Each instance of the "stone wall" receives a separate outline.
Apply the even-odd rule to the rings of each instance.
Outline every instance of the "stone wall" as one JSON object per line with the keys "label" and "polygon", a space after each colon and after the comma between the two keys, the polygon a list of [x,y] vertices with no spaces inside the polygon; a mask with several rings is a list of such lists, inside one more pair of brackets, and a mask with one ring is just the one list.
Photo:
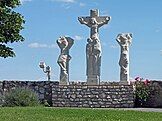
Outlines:
{"label": "stone wall", "polygon": [[0,82],[0,96],[18,87],[31,89],[32,90],[37,94],[41,102],[42,101],[47,100],[47,101],[51,106],[58,107],[90,107],[97,108],[102,107],[100,108],[113,107],[133,107],[134,105],[134,95],[133,86],[129,85],[121,85],[118,83],[112,83],[107,84],[90,86],[91,85],[86,85],[86,83],[73,84],[64,86],[59,84],[58,82],[53,82],[41,81],[37,82],[29,81],[2,81],[4,82]]}
{"label": "stone wall", "polygon": [[130,107],[134,107],[134,95],[133,86],[127,85],[120,85],[119,83],[115,85],[97,85],[93,86],[81,85],[73,85],[63,86],[59,85],[59,86],[54,85],[52,89],[52,102],[54,107],[81,107],[102,108],[113,107],[111,108],[118,107],[126,107],[126,108]]}
{"label": "stone wall", "polygon": [[[129,85],[122,85],[118,83],[101,83],[101,85],[94,85],[89,86],[85,83],[72,83],[69,85],[62,85],[62,86],[57,82],[38,81],[32,82],[34,81],[0,81],[0,106],[1,104],[2,99],[1,101],[3,95],[9,91],[18,87],[31,89],[32,90],[37,94],[41,102],[42,101],[47,100],[47,101],[51,106],[58,107],[110,107],[134,107],[134,102],[135,98],[134,95],[133,86]],[[153,90],[145,104],[144,107],[162,107],[162,81],[151,81],[151,84],[154,89]]]}
{"label": "stone wall", "polygon": [[[40,81],[35,82],[37,81],[2,81],[4,82],[0,82],[0,93],[2,90],[3,94],[4,94],[12,90],[12,89],[19,88],[26,88],[30,89],[35,92],[38,96],[39,100],[42,101],[47,100],[47,101],[51,106],[52,104],[52,87],[53,85],[57,85],[60,83],[56,82]],[[0,94],[1,96],[1,92]]]}

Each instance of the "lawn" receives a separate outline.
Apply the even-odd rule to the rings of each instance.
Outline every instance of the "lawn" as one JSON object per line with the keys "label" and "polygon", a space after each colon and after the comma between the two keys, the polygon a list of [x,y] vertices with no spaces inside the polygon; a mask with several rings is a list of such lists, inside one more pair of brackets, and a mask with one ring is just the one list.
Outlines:
{"label": "lawn", "polygon": [[145,112],[133,111],[114,110],[110,109],[82,109],[62,108],[54,108],[34,107],[29,107],[25,108],[19,107],[13,108],[0,108],[0,121],[162,121],[162,113]]}

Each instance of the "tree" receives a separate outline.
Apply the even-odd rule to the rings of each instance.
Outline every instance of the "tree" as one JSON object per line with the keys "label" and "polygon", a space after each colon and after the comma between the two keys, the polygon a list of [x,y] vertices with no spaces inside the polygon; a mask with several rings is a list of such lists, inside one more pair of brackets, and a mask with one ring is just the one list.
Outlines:
{"label": "tree", "polygon": [[0,57],[5,57],[3,58],[10,57],[14,57],[15,55],[14,50],[6,45],[9,43],[20,42],[24,41],[24,39],[20,32],[23,28],[23,26],[22,26],[25,22],[24,18],[23,17],[20,13],[15,12],[13,9],[20,5],[20,0],[0,0]]}

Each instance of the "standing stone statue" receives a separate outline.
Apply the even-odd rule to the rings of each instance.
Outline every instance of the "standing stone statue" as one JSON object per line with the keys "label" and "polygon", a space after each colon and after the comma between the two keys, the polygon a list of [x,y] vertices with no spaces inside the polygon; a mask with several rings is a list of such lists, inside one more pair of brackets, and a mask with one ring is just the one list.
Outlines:
{"label": "standing stone statue", "polygon": [[90,16],[88,17],[79,17],[78,19],[81,24],[85,24],[87,26],[91,29],[90,32],[90,36],[87,40],[86,53],[87,67],[86,71],[87,79],[87,83],[90,84],[98,84],[100,81],[100,74],[101,58],[101,44],[99,38],[99,28],[105,24],[107,24],[110,19],[110,17],[106,16],[99,16],[99,10],[95,9],[96,10],[90,10]]}
{"label": "standing stone statue", "polygon": [[61,37],[57,40],[57,43],[61,50],[61,53],[58,58],[57,62],[60,67],[60,84],[65,85],[67,85],[69,82],[69,62],[71,58],[71,56],[69,54],[69,50],[72,46],[74,44],[74,40],[72,38],[63,36]]}
{"label": "standing stone statue", "polygon": [[87,70],[86,74],[88,77],[88,82],[90,83],[94,83],[91,81],[95,80],[97,81],[96,84],[99,81],[95,79],[99,78],[100,74],[101,58],[101,44],[99,38],[96,36],[92,36],[92,38],[88,38],[87,41],[88,42],[86,46],[86,52],[87,66]]}
{"label": "standing stone statue", "polygon": [[119,63],[120,67],[120,82],[128,82],[129,80],[129,47],[132,41],[132,34],[128,33],[123,33],[118,35],[116,41],[117,39],[117,41],[121,47],[121,51]]}

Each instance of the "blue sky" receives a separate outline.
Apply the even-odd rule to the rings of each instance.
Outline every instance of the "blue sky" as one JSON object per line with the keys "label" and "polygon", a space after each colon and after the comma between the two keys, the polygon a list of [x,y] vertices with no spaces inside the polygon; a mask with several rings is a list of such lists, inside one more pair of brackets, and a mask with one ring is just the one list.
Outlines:
{"label": "blue sky", "polygon": [[118,64],[120,53],[120,48],[115,39],[119,33],[125,32],[129,32],[133,33],[132,45],[130,47],[130,77],[134,78],[137,76],[150,79],[162,79],[162,13],[161,15],[162,7],[162,0],[120,0],[52,0],[22,0],[22,5],[15,9],[23,15],[26,21],[22,34],[25,38],[24,43],[19,43],[9,44],[10,47],[13,47],[16,53],[16,57],[4,59],[0,57],[0,80],[44,80],[47,78],[38,65],[40,61],[45,61],[47,65],[52,66],[52,80],[59,80],[59,67],[56,62],[60,51],[55,41],[62,35],[66,35],[75,39],[75,42],[70,51],[72,58],[70,62],[70,80],[86,80],[86,69],[85,54],[86,40],[89,36],[89,28],[79,23],[76,17],[83,16],[89,16],[89,9],[100,9],[100,15],[108,15],[112,18],[109,24],[100,28],[100,38],[102,46],[102,52],[101,80],[114,81],[119,81],[119,71],[120,69]]}

